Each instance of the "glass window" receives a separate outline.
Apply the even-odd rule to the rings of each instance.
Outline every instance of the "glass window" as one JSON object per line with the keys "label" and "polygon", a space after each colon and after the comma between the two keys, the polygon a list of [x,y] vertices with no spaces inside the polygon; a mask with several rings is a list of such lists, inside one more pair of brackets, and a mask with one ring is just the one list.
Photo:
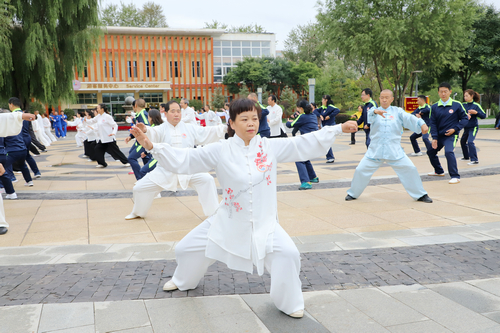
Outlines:
{"label": "glass window", "polygon": [[222,55],[225,56],[231,56],[231,48],[223,48],[222,51]]}
{"label": "glass window", "polygon": [[143,98],[144,99],[146,103],[163,103],[163,94],[161,93],[140,93],[139,96],[139,98]]}
{"label": "glass window", "polygon": [[271,55],[270,48],[262,48],[262,56],[269,56]]}
{"label": "glass window", "polygon": [[241,42],[239,41],[233,41],[232,44],[233,47],[240,47],[241,46]]}
{"label": "glass window", "polygon": [[226,75],[230,72],[232,68],[230,67],[224,67],[223,70],[223,74]]}
{"label": "glass window", "polygon": [[232,55],[235,56],[241,56],[241,49],[239,48],[233,48],[232,51]]}
{"label": "glass window", "polygon": [[252,43],[252,47],[260,47],[260,42],[258,41],[253,41]]}
{"label": "glass window", "polygon": [[262,47],[270,47],[270,43],[268,40],[267,42],[263,41],[264,42],[260,42],[262,43]]}
{"label": "glass window", "polygon": [[260,48],[252,48],[252,56],[259,56],[261,55],[261,51]]}
{"label": "glass window", "polygon": [[93,93],[88,93],[90,94],[77,94],[77,104],[97,104],[97,94]]}
{"label": "glass window", "polygon": [[222,74],[222,70],[221,67],[214,67],[214,75],[220,75]]}
{"label": "glass window", "polygon": [[226,46],[231,46],[231,42],[229,41],[222,41],[222,45],[223,47]]}
{"label": "glass window", "polygon": [[219,83],[222,82],[222,77],[220,76],[214,76],[214,81],[215,83]]}
{"label": "glass window", "polygon": [[219,41],[215,41],[214,39],[213,45],[216,46],[220,46],[221,44],[221,42]]}
{"label": "glass window", "polygon": [[221,49],[219,48],[214,48],[214,56],[221,56]]}
{"label": "glass window", "polygon": [[251,42],[247,41],[242,41],[242,46],[245,47],[250,47],[251,46]]}
{"label": "glass window", "polygon": [[223,60],[223,65],[226,66],[231,66],[231,57],[224,57]]}
{"label": "glass window", "polygon": [[249,48],[242,48],[242,55],[245,56],[251,56],[251,49]]}
{"label": "glass window", "polygon": [[110,94],[106,93],[107,94],[102,94],[103,102],[104,103],[109,103],[110,101]]}
{"label": "glass window", "polygon": [[219,57],[214,57],[214,66],[221,66],[221,58]]}
{"label": "glass window", "polygon": [[232,64],[233,66],[237,64],[238,62],[242,60],[241,57],[233,57],[232,60]]}

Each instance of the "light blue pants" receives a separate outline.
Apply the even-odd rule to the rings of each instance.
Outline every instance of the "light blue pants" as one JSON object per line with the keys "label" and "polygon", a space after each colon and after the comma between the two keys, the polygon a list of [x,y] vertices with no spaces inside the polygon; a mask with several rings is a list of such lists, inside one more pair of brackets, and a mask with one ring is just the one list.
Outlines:
{"label": "light blue pants", "polygon": [[421,179],[417,169],[409,158],[405,155],[402,159],[396,160],[372,159],[365,157],[361,160],[355,171],[354,177],[351,184],[351,188],[347,192],[352,198],[358,198],[362,193],[368,184],[372,176],[384,162],[391,166],[398,176],[406,191],[412,198],[416,200],[427,194],[423,187]]}

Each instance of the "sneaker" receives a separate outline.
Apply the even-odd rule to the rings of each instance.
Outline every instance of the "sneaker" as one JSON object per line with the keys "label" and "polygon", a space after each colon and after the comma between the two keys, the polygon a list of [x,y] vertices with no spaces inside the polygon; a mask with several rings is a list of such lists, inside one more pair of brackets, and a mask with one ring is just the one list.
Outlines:
{"label": "sneaker", "polygon": [[37,174],[33,177],[36,179],[37,179],[41,178],[41,174]]}
{"label": "sneaker", "polygon": [[470,158],[465,158],[463,157],[459,159],[462,161],[468,161],[469,159]]}
{"label": "sneaker", "polygon": [[422,156],[423,154],[424,153],[420,152],[417,153],[414,152],[409,155],[414,156]]}
{"label": "sneaker", "polygon": [[134,172],[132,171],[127,173],[129,174],[127,175],[134,175]]}
{"label": "sneaker", "polygon": [[449,182],[449,184],[456,184],[460,183],[460,179],[458,178],[452,178]]}
{"label": "sneaker", "polygon": [[130,220],[138,218],[140,218],[140,216],[138,216],[133,213],[130,214],[125,217],[126,220]]}
{"label": "sneaker", "polygon": [[355,145],[355,142],[351,142],[351,143],[348,144],[350,145]]}
{"label": "sneaker", "polygon": [[0,194],[6,193],[5,188],[0,188]]}
{"label": "sneaker", "polygon": [[12,183],[16,183],[19,181],[16,179],[11,180]]}
{"label": "sneaker", "polygon": [[27,182],[23,185],[26,186],[30,187],[34,186],[33,181],[28,181],[30,182]]}
{"label": "sneaker", "polygon": [[163,289],[165,291],[170,291],[178,289],[178,287],[174,284],[172,280],[170,280],[164,284]]}
{"label": "sneaker", "polygon": [[47,149],[43,150],[41,150],[41,152],[45,152],[44,153],[49,151],[45,150]]}
{"label": "sneaker", "polygon": [[8,199],[14,200],[17,199],[17,194],[15,193],[11,193],[13,194],[7,194],[5,198]]}
{"label": "sneaker", "polygon": [[299,188],[299,190],[303,190],[312,189],[312,187],[311,183],[308,182],[304,182],[304,184],[303,182]]}
{"label": "sneaker", "polygon": [[33,154],[34,157],[39,157],[41,155],[39,154]]}
{"label": "sneaker", "polygon": [[480,163],[477,161],[472,161],[466,164],[471,165],[475,165]]}
{"label": "sneaker", "polygon": [[104,168],[105,166],[99,164],[95,166],[97,167],[95,168]]}
{"label": "sneaker", "polygon": [[90,159],[87,159],[88,162],[92,162],[93,160],[89,158]]}
{"label": "sneaker", "polygon": [[319,179],[320,178],[316,177],[315,178],[310,180],[310,183],[319,183]]}
{"label": "sneaker", "polygon": [[88,156],[86,155],[82,155],[83,158],[88,158]]}
{"label": "sneaker", "polygon": [[295,318],[302,318],[304,314],[304,310],[299,310],[293,313],[289,314],[290,317]]}
{"label": "sneaker", "polygon": [[426,175],[431,176],[435,176],[444,177],[444,173],[440,174],[438,174],[435,172],[431,172]]}
{"label": "sneaker", "polygon": [[424,195],[417,200],[418,201],[420,201],[426,203],[431,203],[433,202],[431,198],[426,194]]}
{"label": "sneaker", "polygon": [[345,198],[345,201],[350,201],[355,200],[357,199],[348,194]]}
{"label": "sneaker", "polygon": [[329,159],[325,162],[328,163],[334,163],[335,160],[333,159]]}
{"label": "sneaker", "polygon": [[123,167],[130,167],[130,163],[125,163],[127,164],[123,164]]}
{"label": "sneaker", "polygon": [[157,196],[156,195],[154,199],[160,199],[161,198],[161,194],[160,192]]}
{"label": "sneaker", "polygon": [[22,174],[22,172],[20,171],[15,171],[12,173],[17,174]]}

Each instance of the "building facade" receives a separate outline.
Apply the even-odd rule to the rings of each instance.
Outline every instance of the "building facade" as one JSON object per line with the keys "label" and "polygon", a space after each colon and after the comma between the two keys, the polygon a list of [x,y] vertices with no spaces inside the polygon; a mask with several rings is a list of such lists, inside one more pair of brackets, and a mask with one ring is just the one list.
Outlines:
{"label": "building facade", "polygon": [[230,99],[235,97],[229,95],[221,84],[224,76],[246,56],[275,56],[275,35],[270,33],[262,34],[231,34],[218,29],[187,29],[108,27],[101,39],[99,49],[94,52],[87,65],[81,73],[75,72],[74,89],[77,95],[77,102],[73,104],[63,104],[62,108],[70,108],[74,110],[82,110],[95,107],[99,103],[106,103],[113,115],[121,115],[125,112],[122,108],[126,97],[144,98],[149,107],[156,107],[173,98],[197,99],[206,104],[210,103],[213,90],[219,86],[223,88],[223,93]]}

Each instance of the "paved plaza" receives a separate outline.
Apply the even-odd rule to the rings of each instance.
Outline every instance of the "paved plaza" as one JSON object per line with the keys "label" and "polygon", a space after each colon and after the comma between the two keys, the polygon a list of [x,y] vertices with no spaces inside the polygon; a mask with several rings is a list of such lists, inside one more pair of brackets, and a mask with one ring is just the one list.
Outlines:
{"label": "paved plaza", "polygon": [[[480,164],[469,166],[466,161],[458,161],[461,184],[448,185],[449,178],[425,176],[432,170],[427,156],[411,157],[424,181],[424,187],[434,202],[430,204],[414,201],[407,194],[392,169],[386,166],[380,168],[361,197],[348,203],[344,199],[356,167],[366,150],[363,133],[357,133],[357,145],[349,146],[350,135],[341,135],[334,144],[335,163],[326,165],[324,157],[311,161],[321,182],[308,191],[298,191],[299,179],[294,162],[278,165],[278,200],[279,222],[295,242],[302,255],[301,277],[306,307],[303,319],[293,319],[276,310],[269,296],[270,276],[231,271],[222,263],[213,264],[198,287],[189,291],[163,292],[162,287],[175,272],[175,244],[205,218],[195,191],[162,192],[145,218],[126,221],[124,217],[131,212],[134,177],[126,167],[108,157],[109,168],[95,169],[95,163],[86,161],[71,135],[55,143],[36,159],[43,176],[31,188],[25,187],[21,174],[15,186],[19,200],[4,201],[9,232],[0,237],[0,319],[0,333],[31,332],[77,333],[96,332],[144,333],[149,332],[416,332],[500,332],[500,156],[500,130],[480,129],[476,142]],[[123,142],[127,132],[118,132],[119,145],[126,154],[130,146]],[[406,130],[401,143],[408,155],[412,150]],[[442,151],[439,158],[446,170],[446,161]],[[458,145],[455,151],[457,159],[463,156]]]}

